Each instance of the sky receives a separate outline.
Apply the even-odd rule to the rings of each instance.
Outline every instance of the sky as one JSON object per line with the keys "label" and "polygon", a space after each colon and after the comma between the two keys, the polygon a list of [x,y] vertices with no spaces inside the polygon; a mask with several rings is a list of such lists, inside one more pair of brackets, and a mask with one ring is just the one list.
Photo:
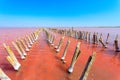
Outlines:
{"label": "sky", "polygon": [[93,27],[110,26],[120,26],[120,0],[0,0],[0,27]]}

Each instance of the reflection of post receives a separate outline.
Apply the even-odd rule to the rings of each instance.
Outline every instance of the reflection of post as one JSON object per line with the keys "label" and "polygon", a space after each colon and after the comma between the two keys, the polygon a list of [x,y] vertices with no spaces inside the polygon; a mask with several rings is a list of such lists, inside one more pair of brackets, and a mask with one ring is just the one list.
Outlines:
{"label": "reflection of post", "polygon": [[11,80],[3,71],[0,67],[0,80]]}
{"label": "reflection of post", "polygon": [[78,42],[78,43],[75,50],[71,63],[68,69],[68,73],[72,73],[73,71],[74,66],[78,58],[78,57],[81,52],[79,49],[80,45],[80,42]]}
{"label": "reflection of post", "polygon": [[86,65],[82,74],[80,78],[80,80],[87,80],[87,77],[89,73],[91,68],[96,56],[96,54],[97,53],[93,52],[92,56],[89,57]]}
{"label": "reflection of post", "polygon": [[60,41],[58,46],[56,52],[59,52],[62,45],[63,39],[64,41],[64,36],[63,36]]}
{"label": "reflection of post", "polygon": [[105,49],[106,48],[108,47],[103,43],[102,33],[99,40],[99,41]]}
{"label": "reflection of post", "polygon": [[65,62],[64,60],[67,52],[68,47],[70,43],[70,40],[68,40],[66,46],[64,50],[64,52],[61,58],[62,61]]}
{"label": "reflection of post", "polygon": [[109,34],[110,33],[108,33],[106,41],[106,44],[108,44]]}
{"label": "reflection of post", "polygon": [[114,39],[115,49],[116,52],[120,52],[120,50],[118,44],[118,36],[117,34],[115,41]]}

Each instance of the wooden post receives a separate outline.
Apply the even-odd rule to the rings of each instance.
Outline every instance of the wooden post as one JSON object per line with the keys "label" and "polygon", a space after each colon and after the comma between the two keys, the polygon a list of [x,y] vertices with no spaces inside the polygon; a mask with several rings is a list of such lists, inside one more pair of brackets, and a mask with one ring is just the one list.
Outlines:
{"label": "wooden post", "polygon": [[89,31],[89,33],[88,36],[89,34],[88,40],[90,44],[90,38],[91,40],[90,36],[91,38],[91,33]]}
{"label": "wooden post", "polygon": [[48,31],[47,34],[48,35],[47,38],[48,43],[50,43],[50,39],[51,35]]}
{"label": "wooden post", "polygon": [[54,44],[55,36],[54,34],[51,45],[53,46]]}
{"label": "wooden post", "polygon": [[22,64],[19,64],[13,60],[10,56],[7,56],[6,58],[9,63],[13,66],[14,70],[17,70],[18,71],[21,65]]}
{"label": "wooden post", "polygon": [[12,42],[13,45],[20,55],[21,59],[25,59],[25,57],[22,53],[20,49],[16,43]]}
{"label": "wooden post", "polygon": [[83,35],[82,31],[80,31],[80,39],[82,39]]}
{"label": "wooden post", "polygon": [[78,58],[78,57],[81,52],[79,49],[80,45],[80,42],[78,42],[78,43],[75,50],[71,63],[68,69],[68,73],[72,73],[73,71],[74,66]]}
{"label": "wooden post", "polygon": [[86,65],[82,74],[80,78],[80,80],[87,80],[88,75],[92,66],[92,65],[95,60],[96,54],[97,53],[93,52],[92,56],[89,57]]}
{"label": "wooden post", "polygon": [[33,42],[35,42],[35,38],[33,33],[31,33],[31,36],[33,40]]}
{"label": "wooden post", "polygon": [[64,52],[61,58],[61,59],[63,62],[64,63],[66,62],[64,61],[67,51],[68,47],[70,43],[70,40],[68,40],[66,46],[64,50]]}
{"label": "wooden post", "polygon": [[0,67],[0,80],[11,80],[3,71]]}
{"label": "wooden post", "polygon": [[33,36],[34,36],[36,42],[37,38],[35,32],[33,32]]}
{"label": "wooden post", "polygon": [[115,50],[116,52],[120,52],[120,50],[118,44],[118,35],[117,35],[114,41],[115,46]]}
{"label": "wooden post", "polygon": [[99,41],[105,49],[106,48],[108,47],[103,43],[102,34],[101,35]]}
{"label": "wooden post", "polygon": [[29,42],[29,41],[25,35],[24,39],[28,47],[31,48],[31,46]]}
{"label": "wooden post", "polygon": [[58,46],[56,50],[57,54],[59,52],[62,45],[63,39],[64,41],[64,36],[63,36],[60,41]]}
{"label": "wooden post", "polygon": [[110,33],[108,33],[106,41],[106,44],[108,44],[109,34]]}
{"label": "wooden post", "polygon": [[13,52],[9,46],[6,46],[6,44],[4,42],[3,45],[7,52],[9,56],[7,56],[7,59],[9,63],[13,66],[15,70],[19,70],[19,69],[21,65],[16,58]]}
{"label": "wooden post", "polygon": [[95,32],[94,31],[93,38],[93,44],[96,44],[96,38],[95,40],[96,36]]}
{"label": "wooden post", "polygon": [[49,43],[52,44],[53,35],[51,34],[50,40]]}
{"label": "wooden post", "polygon": [[99,41],[98,40],[98,33],[97,31],[95,38],[96,43],[97,45]]}
{"label": "wooden post", "polygon": [[27,55],[21,44],[19,40],[16,40],[16,42],[21,51],[24,56],[26,56]]}
{"label": "wooden post", "polygon": [[34,41],[31,34],[29,34],[29,37],[33,45]]}
{"label": "wooden post", "polygon": [[88,42],[89,33],[87,31],[86,34],[86,42]]}
{"label": "wooden post", "polygon": [[22,38],[20,40],[23,45],[24,46],[26,51],[29,51],[29,49]]}
{"label": "wooden post", "polygon": [[30,44],[32,45],[33,44],[31,40],[29,35],[28,34],[27,38]]}

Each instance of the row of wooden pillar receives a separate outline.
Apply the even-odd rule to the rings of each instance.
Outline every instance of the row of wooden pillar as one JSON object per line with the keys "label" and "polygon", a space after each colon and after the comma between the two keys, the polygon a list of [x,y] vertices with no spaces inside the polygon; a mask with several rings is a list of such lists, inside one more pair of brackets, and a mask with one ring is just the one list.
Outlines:
{"label": "row of wooden pillar", "polygon": [[[97,44],[101,44],[103,48],[107,48],[109,43],[110,43],[110,34],[108,33],[106,37],[106,40],[103,40],[103,36],[101,32],[100,36],[98,36],[98,32],[94,32],[93,35],[91,32],[85,31],[79,31],[75,30],[71,29],[73,30],[69,29],[68,30],[66,29],[57,29],[53,28],[52,30],[52,28],[48,29],[54,32],[56,32],[63,35],[73,37],[77,39],[83,40],[89,43],[95,44],[99,45]],[[118,40],[118,35],[116,35],[116,39],[115,37],[113,44],[114,44],[114,46],[116,52],[120,52],[120,50]]]}
{"label": "row of wooden pillar", "polygon": [[[48,44],[52,45],[51,46],[55,47],[56,51],[57,55],[58,54],[61,48],[63,41],[65,37],[65,35],[66,34],[62,33],[63,35],[60,39],[57,45],[55,46],[56,45],[53,46],[54,42],[53,39],[53,37],[55,41],[54,34],[58,34],[55,32],[57,32],[61,34],[61,32],[57,31],[55,31],[55,28],[54,31],[51,29],[45,29],[46,34],[47,36],[47,40]],[[80,78],[80,80],[86,80],[89,73],[91,67],[95,59],[96,54],[94,51],[93,54],[89,57],[85,67]],[[81,52],[80,47],[81,42],[78,42],[74,51],[74,53],[70,64],[68,69],[68,73],[72,73],[74,69],[75,64]],[[68,39],[68,40],[65,47],[64,51],[62,55],[61,60],[63,63],[66,63],[65,59],[69,45],[70,45],[70,39]]]}
{"label": "row of wooden pillar", "polygon": [[[14,42],[13,40],[12,43],[12,44],[19,54],[21,59],[24,60],[26,58],[27,54],[28,51],[29,53],[31,46],[32,48],[32,46],[37,40],[39,36],[39,34],[41,30],[42,29],[37,29],[37,30],[33,32],[26,36],[22,37],[18,39]],[[4,43],[3,44],[3,45],[8,55],[7,54],[6,58],[9,64],[11,64],[13,66],[14,70],[18,71],[20,69],[21,65],[19,61],[17,59],[13,51],[10,46],[9,46]],[[0,80],[11,80],[4,72],[0,67]]]}

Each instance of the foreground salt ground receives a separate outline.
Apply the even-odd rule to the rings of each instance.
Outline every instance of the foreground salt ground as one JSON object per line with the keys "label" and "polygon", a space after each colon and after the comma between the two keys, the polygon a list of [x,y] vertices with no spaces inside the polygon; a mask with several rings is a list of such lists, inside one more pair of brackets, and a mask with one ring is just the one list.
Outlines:
{"label": "foreground salt ground", "polygon": [[[90,71],[88,78],[88,80],[119,80],[120,76],[119,78],[120,69],[119,66],[120,62],[119,57],[120,57],[119,53],[115,53],[113,49],[114,48],[110,46],[109,48],[105,49],[100,46],[96,46],[92,44],[89,44],[84,41],[82,41],[80,50],[82,51],[75,65],[74,71],[72,74],[68,74],[67,71],[67,70],[69,66],[75,49],[76,45],[79,40],[72,38],[70,38],[71,43],[70,44],[67,52],[66,59],[66,64],[63,64],[60,60],[64,50],[65,46],[66,43],[69,37],[65,37],[62,47],[59,53],[57,54],[56,55],[55,49],[47,44],[46,40],[46,36],[44,32],[42,31],[39,36],[39,38],[32,47],[25,60],[21,60],[16,50],[13,47],[15,54],[20,62],[22,66],[18,72],[14,71],[14,70],[4,58],[5,57],[1,57],[0,64],[1,67],[9,77],[13,80],[53,80],[77,80],[79,79],[81,75],[85,65],[88,58],[92,53],[92,51],[96,51],[97,54],[96,59]],[[12,44],[10,42],[13,40],[17,39],[13,37],[10,36],[12,35],[21,36],[25,34],[26,32],[23,31],[22,33],[16,30],[17,34],[13,34],[14,29],[9,31],[12,33],[10,34],[2,33],[0,34],[5,35],[10,38],[9,39],[5,39],[5,41],[2,40],[2,37],[0,43],[7,42],[8,44]],[[56,41],[55,39],[55,44],[58,44],[59,39],[63,36],[58,34],[57,37]],[[1,55],[6,56],[6,53],[2,46],[1,47]],[[34,29],[28,29],[28,32],[32,31]],[[2,35],[3,39],[7,37],[3,36]]]}

